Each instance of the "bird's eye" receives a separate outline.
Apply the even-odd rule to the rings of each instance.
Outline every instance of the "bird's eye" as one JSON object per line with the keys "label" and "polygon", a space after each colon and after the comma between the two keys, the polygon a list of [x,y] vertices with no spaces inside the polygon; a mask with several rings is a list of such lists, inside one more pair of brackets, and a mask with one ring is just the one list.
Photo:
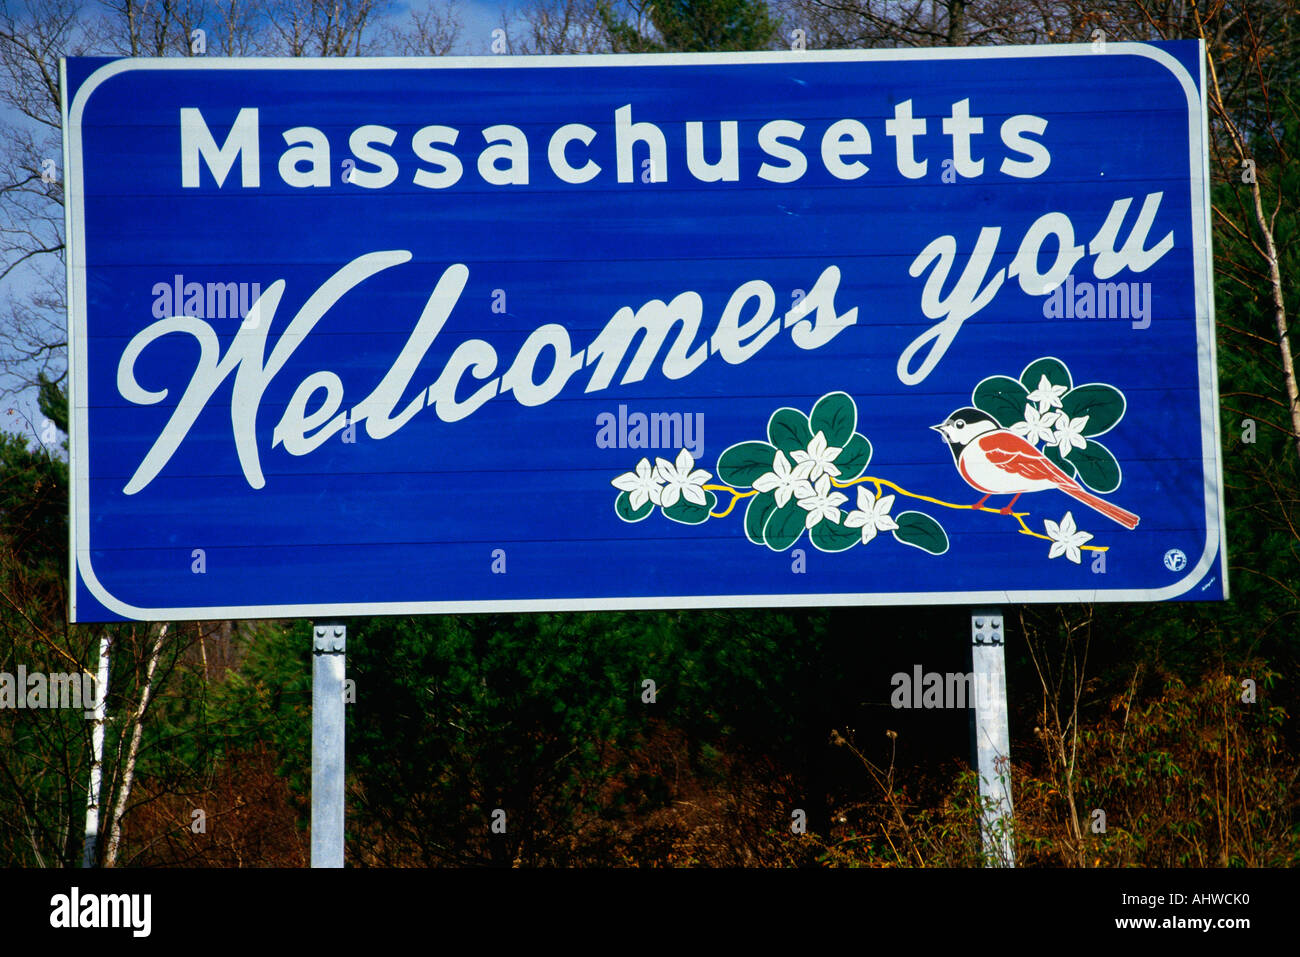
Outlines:
{"label": "bird's eye", "polygon": [[966,424],[965,420],[960,418],[955,420],[955,424],[959,427],[964,427]]}

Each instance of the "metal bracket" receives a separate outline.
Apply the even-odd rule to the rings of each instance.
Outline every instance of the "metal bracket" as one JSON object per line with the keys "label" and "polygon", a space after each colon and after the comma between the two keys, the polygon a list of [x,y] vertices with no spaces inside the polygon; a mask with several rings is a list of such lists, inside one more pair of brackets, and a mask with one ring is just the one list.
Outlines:
{"label": "metal bracket", "polygon": [[346,653],[346,627],[341,623],[329,622],[314,624],[313,633],[313,655],[342,655]]}
{"label": "metal bracket", "polygon": [[976,645],[1004,645],[1003,619],[1001,613],[995,612],[975,612],[972,617],[972,642]]}

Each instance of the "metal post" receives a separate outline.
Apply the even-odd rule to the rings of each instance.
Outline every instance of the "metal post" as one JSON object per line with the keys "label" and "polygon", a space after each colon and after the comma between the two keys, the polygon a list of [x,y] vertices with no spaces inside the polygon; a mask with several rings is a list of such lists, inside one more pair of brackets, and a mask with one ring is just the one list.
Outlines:
{"label": "metal post", "polygon": [[972,611],[972,672],[975,700],[971,711],[972,755],[979,778],[980,795],[984,805],[981,833],[986,866],[1014,867],[1014,849],[1012,837],[1013,815],[1010,779],[1010,754],[1004,647],[1004,631],[1002,614],[999,608],[977,608]]}
{"label": "metal post", "polygon": [[346,628],[342,621],[315,622],[313,632],[312,758],[312,786],[311,867],[316,868],[340,868],[344,866],[344,772],[345,766],[344,695]]}

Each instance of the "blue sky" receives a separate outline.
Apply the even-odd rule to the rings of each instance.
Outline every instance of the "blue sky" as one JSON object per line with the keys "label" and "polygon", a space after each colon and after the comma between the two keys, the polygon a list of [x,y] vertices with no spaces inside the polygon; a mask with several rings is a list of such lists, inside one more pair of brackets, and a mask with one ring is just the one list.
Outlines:
{"label": "blue sky", "polygon": [[465,2],[462,11],[462,20],[464,24],[461,40],[462,53],[487,53],[490,40],[491,30],[499,25],[502,13],[507,4],[490,0],[477,0],[477,2]]}

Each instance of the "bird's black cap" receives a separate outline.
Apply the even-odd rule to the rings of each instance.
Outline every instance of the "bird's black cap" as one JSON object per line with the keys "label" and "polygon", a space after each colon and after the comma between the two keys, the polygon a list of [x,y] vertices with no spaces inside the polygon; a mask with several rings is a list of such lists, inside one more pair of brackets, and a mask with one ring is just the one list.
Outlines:
{"label": "bird's black cap", "polygon": [[981,410],[971,407],[965,407],[954,411],[943,423],[929,427],[939,431],[943,425],[957,424],[958,419],[967,424],[974,422],[983,421],[991,422],[996,425],[998,424],[992,416]]}

